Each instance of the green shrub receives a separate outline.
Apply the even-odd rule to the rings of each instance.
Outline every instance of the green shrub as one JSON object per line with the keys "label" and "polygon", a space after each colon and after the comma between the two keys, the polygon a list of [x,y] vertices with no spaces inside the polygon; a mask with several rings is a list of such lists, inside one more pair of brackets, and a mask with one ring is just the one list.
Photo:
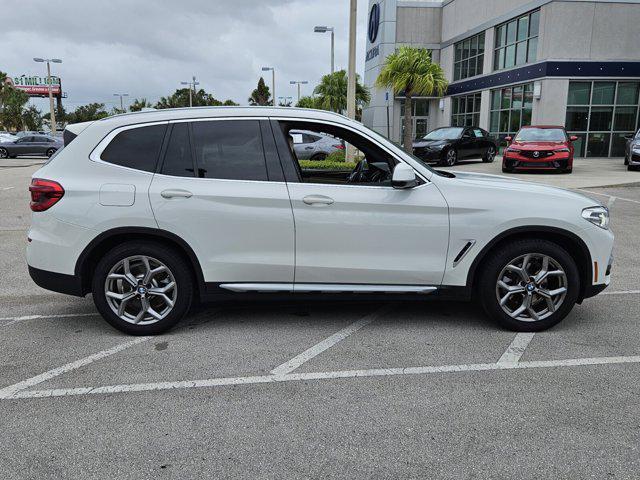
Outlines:
{"label": "green shrub", "polygon": [[305,170],[310,170],[314,169],[319,170],[329,170],[352,171],[355,167],[356,163],[350,163],[342,161],[333,161],[329,160],[330,156],[325,160],[320,161],[306,160],[300,160],[299,163],[301,168]]}
{"label": "green shrub", "polygon": [[324,160],[331,162],[345,162],[345,150],[335,150],[335,151],[328,155],[326,159]]}

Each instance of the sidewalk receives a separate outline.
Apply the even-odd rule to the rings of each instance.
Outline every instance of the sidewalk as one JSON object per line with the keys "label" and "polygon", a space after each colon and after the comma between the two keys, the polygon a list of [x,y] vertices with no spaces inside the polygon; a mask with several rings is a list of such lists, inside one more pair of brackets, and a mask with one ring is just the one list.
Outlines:
{"label": "sidewalk", "polygon": [[574,160],[573,174],[566,174],[541,172],[505,174],[501,172],[502,158],[498,156],[493,163],[483,163],[479,160],[464,161],[453,167],[435,167],[443,170],[472,172],[499,175],[571,189],[631,184],[640,183],[640,171],[628,171],[621,158],[579,158]]}

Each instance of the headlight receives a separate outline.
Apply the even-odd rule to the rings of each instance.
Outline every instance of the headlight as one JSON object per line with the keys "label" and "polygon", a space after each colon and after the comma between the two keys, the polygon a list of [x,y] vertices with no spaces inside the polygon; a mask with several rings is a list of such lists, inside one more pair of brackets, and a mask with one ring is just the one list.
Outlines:
{"label": "headlight", "polygon": [[570,152],[569,148],[565,148],[567,147],[559,149],[554,150],[555,153],[568,153]]}
{"label": "headlight", "polygon": [[632,149],[633,153],[638,154],[640,154],[640,144],[634,144],[633,146],[632,144]]}
{"label": "headlight", "polygon": [[521,150],[519,149],[509,147],[506,151],[512,153],[521,153]]}
{"label": "headlight", "polygon": [[606,207],[600,206],[596,207],[592,207],[586,208],[582,211],[582,217],[588,221],[599,227],[604,229],[608,229],[610,220],[609,211]]}

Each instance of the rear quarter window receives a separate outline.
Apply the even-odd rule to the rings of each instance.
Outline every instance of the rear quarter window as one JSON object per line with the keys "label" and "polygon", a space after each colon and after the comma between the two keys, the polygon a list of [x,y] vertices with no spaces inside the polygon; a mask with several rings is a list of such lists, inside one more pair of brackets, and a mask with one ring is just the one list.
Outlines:
{"label": "rear quarter window", "polygon": [[118,133],[107,146],[101,154],[100,159],[106,162],[126,167],[149,172],[155,171],[167,126],[163,125],[155,125],[129,129]]}

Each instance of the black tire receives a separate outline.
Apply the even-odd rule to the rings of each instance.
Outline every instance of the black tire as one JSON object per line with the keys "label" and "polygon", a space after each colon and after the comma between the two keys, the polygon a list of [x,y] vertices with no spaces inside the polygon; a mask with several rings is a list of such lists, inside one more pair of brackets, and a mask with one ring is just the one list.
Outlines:
{"label": "black tire", "polygon": [[46,151],[45,155],[49,158],[56,152],[56,149],[51,148]]}
{"label": "black tire", "polygon": [[[520,240],[506,245],[502,245],[489,253],[481,268],[477,286],[476,293],[488,317],[506,329],[519,332],[534,332],[546,330],[562,321],[570,312],[578,299],[580,287],[580,280],[579,271],[573,258],[560,246],[550,241],[537,239]],[[560,265],[566,274],[567,284],[567,290],[563,301],[551,315],[538,321],[528,321],[518,320],[510,316],[500,305],[496,288],[498,277],[504,268],[515,259],[528,253],[545,255],[550,257]]]}
{"label": "black tire", "polygon": [[[194,282],[191,268],[185,259],[173,249],[151,241],[131,241],[116,247],[103,256],[93,272],[92,287],[93,297],[96,307],[105,320],[116,329],[131,335],[156,335],[166,332],[177,324],[189,311],[194,295]],[[144,255],[162,262],[169,270],[175,280],[177,292],[173,308],[164,318],[148,325],[137,325],[120,318],[112,309],[107,300],[105,292],[105,284],[107,280],[107,276],[113,267],[125,258]]]}
{"label": "black tire", "polygon": [[0,148],[0,159],[4,159],[9,158],[9,156],[8,151],[4,148]]}
{"label": "black tire", "polygon": [[458,156],[457,152],[455,148],[449,148],[443,152],[443,155],[440,160],[439,165],[444,166],[455,166],[458,161]]}
{"label": "black tire", "polygon": [[328,155],[325,153],[317,153],[311,157],[311,160],[316,161],[321,161],[326,159]]}
{"label": "black tire", "polygon": [[571,174],[572,172],[572,167],[568,168],[564,169],[563,168],[562,173],[567,174]]}
{"label": "black tire", "polygon": [[497,149],[493,146],[490,146],[485,153],[482,158],[483,163],[491,163],[495,160],[496,154]]}

